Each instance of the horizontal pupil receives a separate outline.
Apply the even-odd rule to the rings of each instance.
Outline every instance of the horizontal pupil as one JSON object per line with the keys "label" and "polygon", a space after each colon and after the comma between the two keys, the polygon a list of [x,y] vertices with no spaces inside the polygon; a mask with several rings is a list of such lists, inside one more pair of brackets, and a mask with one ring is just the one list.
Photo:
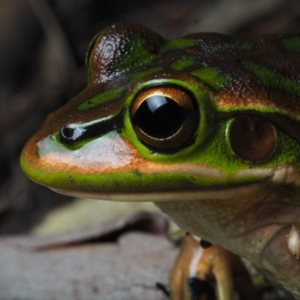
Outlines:
{"label": "horizontal pupil", "polygon": [[167,97],[160,95],[155,95],[146,99],[139,107],[134,116],[135,121],[137,126],[146,133],[146,134],[155,138],[166,138],[171,136],[177,132],[180,128],[184,120],[185,116],[185,110],[178,103],[171,99]]}

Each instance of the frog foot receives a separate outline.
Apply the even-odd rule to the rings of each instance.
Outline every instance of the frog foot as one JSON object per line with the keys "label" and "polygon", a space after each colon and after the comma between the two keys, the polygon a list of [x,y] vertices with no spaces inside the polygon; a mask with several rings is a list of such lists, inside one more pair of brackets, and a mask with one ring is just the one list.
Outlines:
{"label": "frog foot", "polygon": [[216,297],[220,300],[232,300],[236,291],[242,300],[250,300],[257,299],[251,279],[240,257],[216,245],[212,245],[208,248],[204,248],[199,244],[200,239],[193,235],[187,235],[184,240],[178,257],[172,271],[170,280],[171,292],[171,299],[174,300],[214,299]]}

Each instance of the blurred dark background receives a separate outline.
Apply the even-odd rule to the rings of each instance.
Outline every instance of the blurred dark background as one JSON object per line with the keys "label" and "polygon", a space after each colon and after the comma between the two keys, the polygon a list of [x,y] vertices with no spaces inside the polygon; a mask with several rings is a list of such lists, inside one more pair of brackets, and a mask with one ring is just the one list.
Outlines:
{"label": "blurred dark background", "polygon": [[300,2],[296,0],[179,0],[172,1],[154,0],[114,0],[108,1],[81,0],[0,0],[0,235],[26,233],[43,220],[49,211],[74,200],[57,194],[32,182],[23,175],[19,166],[19,155],[24,144],[49,113],[61,106],[84,88],[86,84],[85,52],[92,37],[100,30],[117,21],[124,20],[134,20],[144,24],[167,38],[171,38],[199,31],[214,31],[238,35],[287,33],[300,31]]}

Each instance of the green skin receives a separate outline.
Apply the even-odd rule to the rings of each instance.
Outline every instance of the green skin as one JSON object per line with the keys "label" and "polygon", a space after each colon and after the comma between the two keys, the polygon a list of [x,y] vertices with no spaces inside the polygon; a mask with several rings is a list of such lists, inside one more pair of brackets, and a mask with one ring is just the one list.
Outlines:
{"label": "green skin", "polygon": [[[154,201],[182,227],[249,259],[270,273],[299,298],[300,290],[296,280],[300,274],[299,262],[287,251],[285,234],[289,234],[290,226],[298,223],[299,207],[300,132],[299,128],[300,112],[300,66],[299,62],[300,40],[299,35],[267,36],[239,38],[212,33],[199,33],[169,41],[139,24],[126,22],[113,25],[96,36],[90,46],[87,59],[89,70],[89,84],[83,92],[63,107],[49,116],[37,133],[26,144],[21,157],[21,165],[24,171],[32,180],[65,194],[126,201]],[[132,123],[131,108],[138,95],[148,88],[154,86],[176,86],[189,92],[195,100],[200,112],[199,125],[191,141],[170,152],[157,150],[141,140]],[[261,257],[267,248],[266,243],[278,236],[278,231],[270,233],[270,238],[257,250],[255,255],[250,254],[249,247],[245,242],[252,225],[244,230],[245,239],[240,238],[231,243],[218,237],[213,230],[209,231],[210,222],[217,223],[216,219],[206,218],[212,209],[207,203],[223,199],[220,210],[224,211],[223,205],[232,201],[253,200],[253,207],[271,195],[277,203],[281,201],[293,207],[294,215],[288,219],[285,214],[279,245],[283,251],[274,254],[274,261],[281,261],[284,252],[284,261],[278,265],[271,261],[264,265]],[[271,154],[260,160],[248,160],[238,155],[232,145],[229,136],[233,120],[240,115],[254,116],[271,121],[277,133],[276,146]],[[85,126],[98,123],[106,128],[102,133],[70,144],[63,143],[60,137],[60,129],[71,124]],[[196,216],[204,219],[203,224],[191,225],[176,210],[176,206],[187,201],[201,203],[207,208],[208,214]],[[91,157],[87,163],[87,156],[100,155],[96,163],[100,171],[91,170]],[[100,153],[102,147],[119,143],[115,152],[113,147],[106,148],[110,155],[102,159]],[[233,231],[226,232],[220,223],[220,228],[228,239],[233,239]],[[109,125],[113,118],[118,119],[114,127]],[[233,213],[234,217],[244,213],[240,210]],[[243,140],[243,135],[234,137]],[[117,157],[123,154],[121,161]]]}

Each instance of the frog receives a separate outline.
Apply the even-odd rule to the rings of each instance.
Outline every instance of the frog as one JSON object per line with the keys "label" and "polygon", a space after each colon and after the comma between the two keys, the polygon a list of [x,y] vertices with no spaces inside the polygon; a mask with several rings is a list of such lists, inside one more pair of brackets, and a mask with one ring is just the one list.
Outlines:
{"label": "frog", "polygon": [[24,147],[20,160],[23,171],[32,180],[57,192],[71,196],[117,201],[151,201],[182,229],[246,259],[262,270],[300,300],[300,243],[299,239],[300,221],[300,68],[299,60],[300,44],[300,34],[264,35],[240,37],[210,32],[193,33],[170,41],[139,23],[124,21],[112,25],[98,33],[92,41],[87,52],[88,86],[77,96],[49,116]]}

